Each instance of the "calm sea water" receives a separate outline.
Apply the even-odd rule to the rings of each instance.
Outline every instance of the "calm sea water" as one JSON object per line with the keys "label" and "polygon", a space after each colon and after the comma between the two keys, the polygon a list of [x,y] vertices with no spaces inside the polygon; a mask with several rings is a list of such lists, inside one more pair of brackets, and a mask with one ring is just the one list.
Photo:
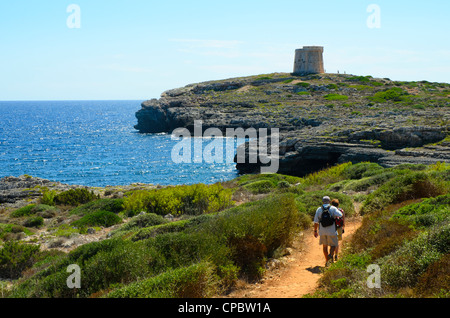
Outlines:
{"label": "calm sea water", "polygon": [[[207,164],[203,159],[201,163],[174,163],[171,159],[171,150],[179,142],[167,134],[139,134],[133,127],[137,121],[134,115],[140,108],[140,101],[15,101],[13,102],[0,102],[0,177],[9,176],[17,176],[25,174],[65,183],[91,186],[126,185],[137,182],[166,185],[202,183],[209,184],[238,177],[238,173],[232,160],[224,157],[224,163]],[[235,141],[234,147],[241,142]],[[209,143],[203,141],[203,147]]]}

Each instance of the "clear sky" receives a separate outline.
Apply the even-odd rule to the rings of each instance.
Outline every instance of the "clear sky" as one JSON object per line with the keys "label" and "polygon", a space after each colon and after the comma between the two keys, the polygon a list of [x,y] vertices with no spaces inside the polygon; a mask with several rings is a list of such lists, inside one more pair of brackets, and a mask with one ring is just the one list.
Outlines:
{"label": "clear sky", "polygon": [[[292,72],[295,49],[307,45],[324,45],[325,72],[334,73],[338,71],[351,74],[390,78],[394,80],[424,80],[450,83],[450,0],[413,1],[397,0],[326,0],[322,1],[286,0],[269,1],[261,0],[207,0],[107,0],[23,0],[5,1],[0,1],[0,100],[50,100],[129,99],[145,100],[158,97],[165,90],[203,81],[275,72]],[[76,4],[80,11],[67,10],[71,4]],[[375,3],[377,10],[367,10]]]}

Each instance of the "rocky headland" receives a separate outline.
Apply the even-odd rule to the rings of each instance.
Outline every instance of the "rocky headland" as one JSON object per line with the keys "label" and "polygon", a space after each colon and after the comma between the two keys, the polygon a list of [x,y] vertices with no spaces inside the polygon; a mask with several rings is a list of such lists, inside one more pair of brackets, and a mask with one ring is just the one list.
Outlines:
{"label": "rocky headland", "polygon": [[[402,82],[368,76],[357,76],[346,74],[319,74],[300,76],[287,73],[274,73],[261,75],[192,84],[163,92],[160,98],[143,101],[141,110],[136,113],[138,122],[135,128],[142,133],[172,132],[175,128],[184,127],[193,132],[195,120],[202,120],[202,129],[219,128],[224,132],[228,128],[256,128],[279,129],[280,134],[279,151],[279,173],[301,176],[334,164],[350,161],[354,163],[368,161],[388,167],[404,163],[425,164],[448,161],[450,157],[448,132],[449,128],[450,84],[424,81],[414,82]],[[244,174],[258,171],[262,163],[248,163],[247,159],[245,163],[237,163],[237,169]],[[249,153],[249,142],[243,145]]]}

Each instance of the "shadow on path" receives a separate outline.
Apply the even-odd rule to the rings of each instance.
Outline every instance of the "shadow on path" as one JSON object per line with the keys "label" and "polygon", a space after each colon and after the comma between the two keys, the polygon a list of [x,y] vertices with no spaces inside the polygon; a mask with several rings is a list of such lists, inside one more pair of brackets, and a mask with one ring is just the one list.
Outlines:
{"label": "shadow on path", "polygon": [[320,266],[316,266],[314,267],[310,267],[305,269],[312,273],[317,274],[321,274],[324,268],[325,267]]}

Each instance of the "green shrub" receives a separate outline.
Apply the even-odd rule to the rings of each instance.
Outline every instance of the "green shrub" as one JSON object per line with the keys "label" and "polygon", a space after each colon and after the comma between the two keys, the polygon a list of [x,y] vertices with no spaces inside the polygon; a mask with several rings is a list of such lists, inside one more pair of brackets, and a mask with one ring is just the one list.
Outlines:
{"label": "green shrub", "polygon": [[349,77],[347,80],[352,82],[356,82],[367,83],[371,82],[370,77],[364,76],[351,76],[353,77]]}
{"label": "green shrub", "polygon": [[185,231],[160,234],[153,238],[149,243],[166,262],[166,266],[173,268],[181,267],[192,264],[200,260],[208,259],[217,265],[226,265],[230,263],[230,250],[225,244],[222,237],[218,237],[203,230],[197,231]]}
{"label": "green shrub", "polygon": [[344,171],[343,172],[344,177],[347,179],[360,179],[364,177],[369,177],[379,173],[385,168],[381,167],[378,163],[365,162],[355,164],[346,166]]}
{"label": "green shrub", "polygon": [[40,199],[40,203],[43,204],[47,205],[52,206],[55,204],[54,199],[57,194],[58,193],[54,190],[51,190],[45,189],[41,198]]}
{"label": "green shrub", "polygon": [[391,101],[398,102],[405,100],[406,96],[408,93],[402,89],[398,87],[393,87],[395,88],[387,89],[387,90],[375,93],[373,96],[369,97],[369,101],[370,100],[374,102],[383,103],[387,101]]}
{"label": "green shrub", "polygon": [[340,181],[344,179],[344,171],[353,164],[349,162],[347,163],[339,164],[319,171],[309,174],[300,180],[303,186],[319,186],[322,188],[329,184],[334,183]]}
{"label": "green shrub", "polygon": [[443,297],[447,298],[450,297],[450,254],[445,254],[442,258],[435,262],[430,265],[427,269],[418,279],[418,281],[415,287],[415,291],[421,298],[428,297]]}
{"label": "green shrub", "polygon": [[207,185],[201,184],[187,185],[145,191],[143,190],[134,192],[124,200],[124,206],[125,210],[129,211],[128,215],[131,216],[143,211],[160,215],[172,214],[173,215],[181,215],[185,214],[192,215],[198,215],[205,213],[217,212],[226,208],[233,204],[231,200],[232,190],[223,188],[220,184]]}
{"label": "green shrub", "polygon": [[80,219],[72,223],[73,226],[79,227],[98,226],[109,227],[119,223],[123,221],[119,216],[112,212],[106,211],[97,211],[91,213],[84,216]]}
{"label": "green shrub", "polygon": [[280,247],[289,246],[300,229],[298,212],[294,200],[294,195],[289,193],[273,195],[261,200],[241,205],[223,212],[211,221],[204,224],[202,229],[215,237],[223,238],[230,249],[233,262],[241,268],[241,273],[248,279],[252,280],[260,277],[264,270],[262,266],[265,258],[272,257],[273,253]]}
{"label": "green shrub", "polygon": [[301,182],[302,179],[298,177],[279,174],[273,173],[270,174],[249,174],[241,176],[233,180],[240,186],[245,186],[251,183],[258,181],[267,181],[271,182],[274,187],[278,185],[280,182],[284,182],[286,185],[285,181],[286,182],[290,185],[295,184]]}
{"label": "green shrub", "polygon": [[413,172],[402,175],[396,177],[379,187],[377,190],[370,194],[364,202],[361,209],[361,214],[371,213],[378,210],[381,210],[391,204],[392,204],[409,200],[434,196],[442,194],[442,190],[430,176],[430,175],[424,172]]}
{"label": "green shrub", "polygon": [[240,269],[241,273],[250,281],[258,279],[262,277],[265,261],[265,257],[267,254],[267,247],[257,238],[247,234],[246,236],[242,237],[230,237],[229,244],[231,245],[232,249],[233,258],[235,263]]}
{"label": "green shrub", "polygon": [[255,181],[244,185],[244,188],[254,194],[267,193],[271,192],[276,186],[272,181],[268,180],[258,180],[260,181]]}
{"label": "green shrub", "polygon": [[95,195],[93,191],[90,191],[84,188],[78,188],[76,189],[71,189],[60,193],[55,196],[53,200],[55,204],[60,205],[64,205],[77,206],[99,198]]}
{"label": "green shrub", "polygon": [[328,84],[326,87],[329,89],[336,89],[339,87],[335,84]]}
{"label": "green shrub", "polygon": [[34,234],[29,230],[21,225],[11,223],[7,224],[0,223],[0,239],[4,241],[11,241],[20,239],[23,235],[23,234],[28,235]]}
{"label": "green shrub", "polygon": [[334,93],[332,93],[324,96],[325,99],[330,101],[343,100],[348,100],[349,97],[348,96]]}
{"label": "green shrub", "polygon": [[277,187],[282,189],[286,189],[290,187],[290,183],[287,181],[283,180],[279,182],[278,181]]}
{"label": "green shrub", "polygon": [[315,297],[327,297],[338,298],[357,297],[362,284],[360,282],[363,278],[367,278],[366,269],[370,262],[370,256],[364,253],[360,253],[358,254],[348,254],[342,257],[339,261],[335,263],[327,270],[323,274],[319,281],[322,288],[316,291],[312,296]]}
{"label": "green shrub", "polygon": [[136,231],[142,228],[146,228],[170,222],[161,216],[153,213],[146,213],[134,217],[129,221],[118,229],[113,232],[113,235],[118,234],[124,234],[127,232],[131,232]]}
{"label": "green shrub", "polygon": [[442,255],[433,245],[430,241],[427,234],[423,233],[414,240],[405,242],[401,247],[381,260],[381,271],[383,274],[383,278],[382,282],[389,288],[396,290],[407,287],[411,288],[417,283],[418,279],[427,269],[429,265],[439,260]]}
{"label": "green shrub", "polygon": [[106,296],[109,298],[204,298],[211,297],[216,292],[217,280],[214,274],[214,266],[206,262],[202,262],[197,264],[168,271],[160,275],[143,280],[113,291]]}
{"label": "green shrub", "polygon": [[33,217],[29,218],[24,222],[24,226],[29,227],[38,227],[43,225],[44,223],[44,219],[42,217],[38,216],[37,217]]}
{"label": "green shrub", "polygon": [[18,278],[24,270],[32,266],[35,260],[39,253],[39,246],[33,245],[24,244],[16,242],[6,242],[0,250],[0,276],[5,278],[14,279]]}
{"label": "green shrub", "polygon": [[393,216],[393,218],[409,222],[419,227],[429,227],[433,225],[441,223],[446,220],[450,219],[450,195],[446,194],[435,198],[431,198],[425,199],[421,202],[409,205],[402,208],[397,211]]}
{"label": "green shrub", "polygon": [[28,216],[32,214],[32,212],[31,212],[36,205],[35,204],[31,204],[24,207],[20,208],[16,210],[11,213],[11,217],[19,217]]}
{"label": "green shrub", "polygon": [[37,213],[47,212],[51,212],[53,213],[57,211],[55,207],[43,204],[31,204],[16,210],[11,213],[11,217],[21,217],[33,215]]}
{"label": "green shrub", "polygon": [[[31,287],[27,282],[17,285],[13,295],[20,295],[23,297],[36,297],[40,298],[47,297],[55,298],[80,297],[88,297],[102,290],[107,289],[111,286],[120,283],[128,284],[141,278],[153,275],[165,268],[164,260],[160,258],[153,248],[144,242],[133,242],[126,240],[111,239],[98,242],[86,244],[81,246],[53,265],[36,274],[33,278]],[[67,266],[71,264],[78,264],[82,269],[82,274],[81,289],[71,289],[67,288],[66,282],[68,275]]]}
{"label": "green shrub", "polygon": [[346,183],[342,188],[342,190],[349,191],[365,191],[372,187],[375,188],[380,186],[390,180],[394,177],[399,174],[393,171],[388,171],[382,172],[381,169],[380,173],[369,177],[364,177],[360,179],[356,180],[352,180]]}
{"label": "green shrub", "polygon": [[178,221],[167,223],[146,227],[138,230],[133,233],[130,237],[131,240],[135,241],[147,239],[161,234],[168,233],[179,232],[183,231],[188,223],[188,220],[181,220]]}

